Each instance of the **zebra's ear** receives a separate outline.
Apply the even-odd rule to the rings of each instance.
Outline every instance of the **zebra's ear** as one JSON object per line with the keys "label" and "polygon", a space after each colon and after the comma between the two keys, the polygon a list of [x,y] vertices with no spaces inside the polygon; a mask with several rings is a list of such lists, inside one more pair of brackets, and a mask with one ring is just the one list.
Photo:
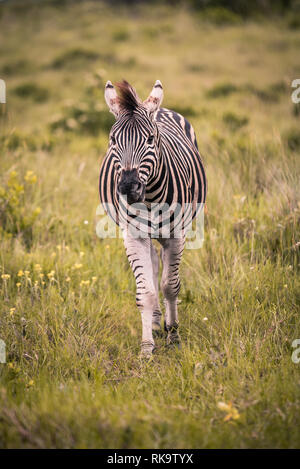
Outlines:
{"label": "zebra's ear", "polygon": [[117,119],[120,113],[120,107],[119,98],[114,87],[111,82],[112,81],[107,81],[105,88],[105,92],[104,94],[106,102],[109,108],[110,112],[112,112]]}
{"label": "zebra's ear", "polygon": [[143,103],[148,110],[150,114],[152,114],[158,110],[162,102],[163,98],[163,88],[161,82],[157,80],[148,98]]}

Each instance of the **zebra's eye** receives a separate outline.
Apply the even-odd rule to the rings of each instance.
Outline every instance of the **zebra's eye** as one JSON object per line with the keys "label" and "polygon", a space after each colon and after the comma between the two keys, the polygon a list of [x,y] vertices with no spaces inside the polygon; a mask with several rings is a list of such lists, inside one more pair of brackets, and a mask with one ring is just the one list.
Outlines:
{"label": "zebra's eye", "polygon": [[114,136],[112,134],[111,138],[111,142],[113,146],[114,145],[116,144],[116,140]]}
{"label": "zebra's eye", "polygon": [[147,144],[152,145],[154,140],[154,135],[150,135],[147,140]]}

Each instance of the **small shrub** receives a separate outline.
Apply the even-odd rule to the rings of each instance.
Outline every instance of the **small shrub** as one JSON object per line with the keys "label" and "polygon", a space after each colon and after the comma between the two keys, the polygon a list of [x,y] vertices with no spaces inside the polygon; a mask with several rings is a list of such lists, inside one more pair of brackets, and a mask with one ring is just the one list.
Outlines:
{"label": "small shrub", "polygon": [[54,137],[44,133],[39,136],[29,135],[25,135],[15,130],[13,133],[6,135],[0,137],[0,148],[3,152],[8,150],[9,151],[14,151],[19,149],[24,150],[35,151],[39,149],[46,151],[51,151],[53,148],[56,142]]}
{"label": "small shrub", "polygon": [[31,82],[27,82],[29,83],[25,83],[18,86],[13,90],[14,94],[21,98],[25,99],[30,98],[37,102],[43,102],[47,100],[49,96],[49,92],[47,88],[41,87]]}
{"label": "small shrub", "polygon": [[130,39],[130,34],[128,30],[124,28],[120,28],[116,30],[115,30],[112,35],[113,40],[117,42],[122,42],[126,41]]}
{"label": "small shrub", "polygon": [[227,112],[223,114],[223,122],[233,131],[235,131],[248,124],[249,120],[247,117],[243,116],[239,116],[232,112]]}
{"label": "small shrub", "polygon": [[299,151],[300,149],[300,130],[298,129],[290,129],[285,136],[285,140],[287,144],[289,149],[293,151]]}
{"label": "small shrub", "polygon": [[96,105],[92,102],[82,102],[65,108],[62,115],[54,119],[50,124],[50,128],[53,132],[59,129],[66,131],[96,135],[101,130],[109,131],[114,122],[114,118],[108,111],[104,105],[96,103]]}
{"label": "small shrub", "polygon": [[296,30],[300,29],[300,14],[296,14],[294,13],[290,15],[288,21],[288,25],[289,29]]}
{"label": "small shrub", "polygon": [[198,115],[198,112],[191,106],[182,106],[175,104],[172,106],[171,104],[170,109],[171,109],[180,114],[184,117],[194,117]]}
{"label": "small shrub", "polygon": [[242,19],[240,15],[223,7],[209,7],[200,12],[199,16],[202,20],[207,21],[219,26],[232,25],[238,25],[242,23]]}
{"label": "small shrub", "polygon": [[104,84],[103,81],[102,72],[100,71],[89,77],[89,85],[85,90],[83,99],[77,103],[70,103],[63,108],[61,115],[54,117],[50,123],[50,130],[55,131],[60,130],[78,133],[85,133],[93,135],[97,135],[102,129],[106,132],[109,131],[115,120],[111,113],[109,113],[105,104],[104,106],[102,92]]}
{"label": "small shrub", "polygon": [[34,207],[33,198],[33,187],[37,181],[37,176],[31,171],[29,171],[21,178],[16,171],[12,171],[9,175],[8,180],[0,185],[0,236],[6,238],[20,236],[23,240],[28,248],[31,246],[33,234],[33,226],[40,212],[40,207]]}
{"label": "small shrub", "polygon": [[93,61],[99,58],[99,54],[91,50],[83,49],[79,48],[75,48],[66,51],[57,56],[53,61],[51,65],[54,68],[61,68],[68,65],[72,64],[73,65],[77,62],[89,61]]}
{"label": "small shrub", "polygon": [[8,135],[0,137],[0,148],[4,150],[8,150],[12,151],[16,150],[20,148],[25,150],[26,149],[30,149],[28,150],[34,151],[38,148],[37,147],[35,139],[31,136],[24,135],[20,132],[14,131],[14,132]]}
{"label": "small shrub", "polygon": [[148,26],[150,27],[144,27],[142,31],[145,37],[152,39],[154,39],[158,37],[160,33],[159,29],[156,27],[152,27]]}
{"label": "small shrub", "polygon": [[193,73],[195,73],[202,72],[206,70],[206,67],[203,65],[195,63],[190,63],[192,64],[188,64],[186,68],[187,68],[187,70]]}
{"label": "small shrub", "polygon": [[229,83],[220,83],[213,87],[209,90],[207,92],[207,97],[211,98],[215,98],[226,97],[238,91],[238,87],[236,85]]}
{"label": "small shrub", "polygon": [[168,24],[164,24],[160,25],[158,24],[155,26],[147,26],[142,28],[142,33],[146,38],[155,39],[159,37],[160,35],[165,34],[169,34],[173,32],[173,27],[172,25],[167,23]]}
{"label": "small shrub", "polygon": [[24,73],[28,71],[32,68],[31,64],[27,61],[23,59],[21,59],[14,62],[10,62],[4,65],[2,69],[3,76],[9,76],[17,74]]}
{"label": "small shrub", "polygon": [[270,103],[275,103],[279,101],[280,97],[283,93],[286,93],[288,88],[286,83],[283,81],[278,81],[280,82],[273,83],[263,89],[259,89],[254,86],[249,84],[244,86],[244,90],[252,94],[257,97],[261,100]]}

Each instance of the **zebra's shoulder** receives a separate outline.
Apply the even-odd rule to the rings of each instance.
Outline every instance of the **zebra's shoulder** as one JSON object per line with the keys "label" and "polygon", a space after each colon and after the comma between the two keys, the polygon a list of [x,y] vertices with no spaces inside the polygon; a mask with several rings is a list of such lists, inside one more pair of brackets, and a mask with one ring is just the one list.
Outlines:
{"label": "zebra's shoulder", "polygon": [[176,126],[181,130],[196,147],[198,150],[198,147],[195,133],[193,128],[189,121],[183,116],[176,111],[165,108],[160,108],[157,112],[155,118],[156,121],[161,123],[167,126],[169,125],[173,127]]}

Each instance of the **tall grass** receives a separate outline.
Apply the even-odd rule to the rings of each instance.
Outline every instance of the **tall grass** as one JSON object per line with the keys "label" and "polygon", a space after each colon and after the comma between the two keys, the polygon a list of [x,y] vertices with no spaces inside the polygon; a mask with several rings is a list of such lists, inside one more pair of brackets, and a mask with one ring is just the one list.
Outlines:
{"label": "tall grass", "polygon": [[[236,447],[240,448],[299,447],[300,433],[299,366],[291,361],[293,339],[299,338],[299,226],[300,214],[299,179],[299,117],[292,104],[290,82],[300,74],[296,61],[300,38],[298,29],[289,29],[285,21],[223,25],[219,27],[184,10],[161,6],[114,10],[93,1],[55,7],[48,3],[34,10],[1,4],[0,26],[1,62],[8,92],[6,114],[1,116],[0,234],[1,238],[0,281],[0,338],[6,342],[7,364],[0,364],[0,447],[75,448],[125,448]],[[104,108],[103,85],[107,79],[116,80],[124,77],[135,85],[141,97],[146,97],[157,77],[163,82],[165,93],[164,105],[188,113],[197,134],[208,177],[208,193],[204,247],[198,251],[185,251],[181,268],[182,287],[179,307],[182,350],[167,349],[163,338],[157,339],[157,350],[150,363],[140,362],[141,321],[135,305],[135,287],[121,239],[99,239],[95,232],[99,167],[106,149],[110,117]]]}

